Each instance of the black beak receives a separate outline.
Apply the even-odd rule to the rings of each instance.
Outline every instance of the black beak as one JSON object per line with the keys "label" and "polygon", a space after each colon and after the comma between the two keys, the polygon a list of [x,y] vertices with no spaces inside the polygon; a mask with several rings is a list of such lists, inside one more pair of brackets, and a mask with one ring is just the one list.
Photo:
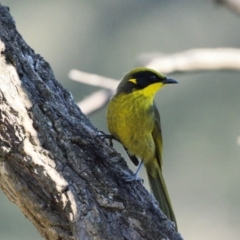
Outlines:
{"label": "black beak", "polygon": [[163,80],[162,83],[167,84],[172,84],[179,83],[175,80],[170,78],[167,78]]}

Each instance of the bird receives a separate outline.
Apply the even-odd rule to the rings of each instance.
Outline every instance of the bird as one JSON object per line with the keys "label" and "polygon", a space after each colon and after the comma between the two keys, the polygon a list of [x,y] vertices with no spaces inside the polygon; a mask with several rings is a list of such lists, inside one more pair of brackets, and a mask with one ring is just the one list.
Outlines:
{"label": "bird", "polygon": [[152,69],[143,67],[139,67],[132,70],[125,75],[118,85],[115,95],[109,101],[107,109],[107,126],[111,137],[121,143],[129,155],[134,165],[139,165],[138,169],[134,175],[126,180],[132,180],[137,179],[137,175],[143,163],[145,166],[149,181],[151,190],[158,203],[160,208],[167,217],[169,219],[175,223],[175,229],[177,229],[177,223],[165,182],[162,173],[162,152],[163,148],[162,141],[162,133],[160,123],[160,116],[154,100],[154,97],[159,90],[167,84],[173,84],[178,83],[176,80],[169,78],[162,74]]}

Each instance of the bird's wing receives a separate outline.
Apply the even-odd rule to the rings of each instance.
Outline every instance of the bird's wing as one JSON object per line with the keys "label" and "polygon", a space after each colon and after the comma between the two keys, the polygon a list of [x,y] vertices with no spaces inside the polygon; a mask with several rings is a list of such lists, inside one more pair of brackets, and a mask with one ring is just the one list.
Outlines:
{"label": "bird's wing", "polygon": [[155,177],[153,177],[148,171],[148,175],[150,186],[150,187],[155,197],[158,202],[161,209],[168,218],[174,222],[175,222],[175,226],[177,230],[177,225],[176,220],[171,203],[170,199],[165,182],[163,177],[162,170],[162,138],[160,122],[160,116],[158,111],[155,105],[154,106],[154,127],[152,135],[155,143],[156,153],[156,158],[155,158],[158,162],[159,168],[157,169],[157,173]]}
{"label": "bird's wing", "polygon": [[159,161],[160,168],[162,168],[162,151],[163,147],[162,138],[161,126],[160,121],[160,117],[159,112],[157,108],[154,103],[153,107],[154,113],[154,127],[152,135],[155,143],[156,151],[157,156],[156,157]]}

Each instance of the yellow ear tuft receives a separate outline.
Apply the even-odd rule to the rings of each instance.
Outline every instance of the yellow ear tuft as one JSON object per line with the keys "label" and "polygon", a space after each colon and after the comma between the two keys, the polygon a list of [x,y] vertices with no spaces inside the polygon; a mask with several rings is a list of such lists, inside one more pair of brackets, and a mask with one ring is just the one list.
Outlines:
{"label": "yellow ear tuft", "polygon": [[131,79],[128,80],[128,81],[133,83],[136,84],[137,84],[137,80],[133,78]]}

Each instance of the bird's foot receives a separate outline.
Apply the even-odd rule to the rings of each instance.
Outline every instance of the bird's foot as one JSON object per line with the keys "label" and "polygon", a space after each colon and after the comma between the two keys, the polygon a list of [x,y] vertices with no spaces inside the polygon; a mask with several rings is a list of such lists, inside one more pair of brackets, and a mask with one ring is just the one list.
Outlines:
{"label": "bird's foot", "polygon": [[131,182],[135,181],[139,182],[143,184],[144,182],[145,181],[141,178],[137,177],[137,174],[132,174],[134,175],[131,175],[124,177],[124,180],[127,182]]}
{"label": "bird's foot", "polygon": [[109,144],[112,148],[113,146],[113,140],[116,140],[114,136],[110,134],[106,134],[102,131],[98,131],[96,136],[94,137],[97,138],[101,138],[103,141],[107,139],[109,140]]}

